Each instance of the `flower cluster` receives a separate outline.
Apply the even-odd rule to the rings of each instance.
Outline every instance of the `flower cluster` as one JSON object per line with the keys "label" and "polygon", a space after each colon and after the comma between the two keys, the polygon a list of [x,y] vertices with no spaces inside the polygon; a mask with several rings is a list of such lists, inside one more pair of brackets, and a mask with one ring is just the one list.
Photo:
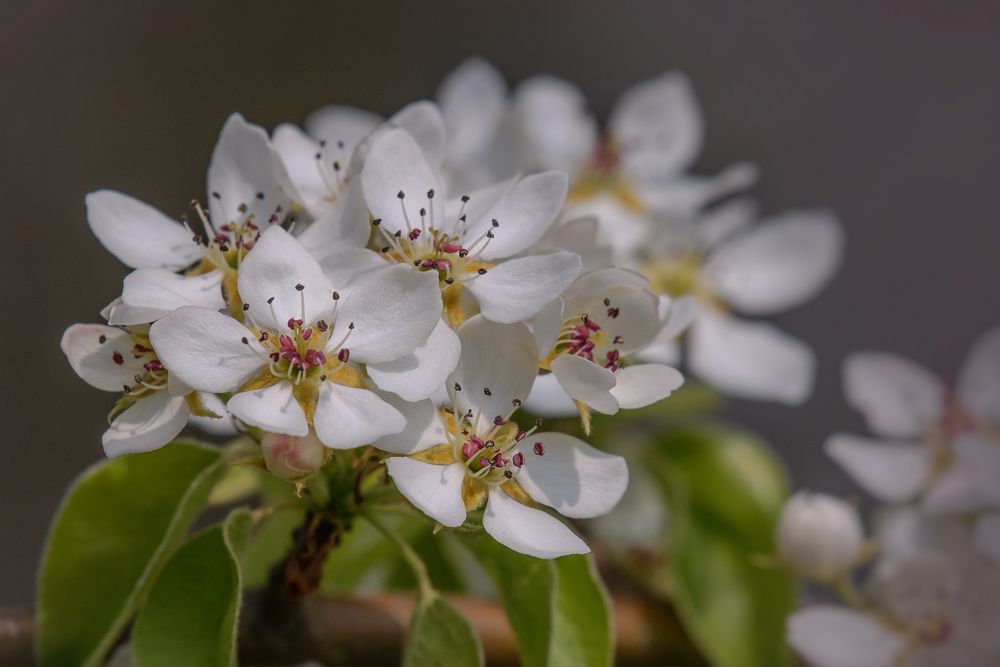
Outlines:
{"label": "flower cluster", "polygon": [[[844,365],[844,388],[848,402],[861,413],[874,438],[836,433],[826,442],[826,452],[865,491],[883,504],[874,513],[874,540],[866,545],[857,510],[837,498],[799,494],[787,503],[777,532],[782,560],[798,574],[837,590],[846,606],[810,603],[789,617],[789,644],[812,665],[823,667],[846,665],[988,665],[1000,661],[1000,642],[993,630],[1000,621],[996,600],[1000,592],[1000,420],[1000,327],[979,337],[950,387],[918,364],[892,353],[868,351],[849,355]],[[856,570],[873,554],[877,554],[860,592],[855,589]]]}
{"label": "flower cluster", "polygon": [[588,433],[591,411],[607,414],[654,404],[681,386],[679,339],[684,336],[687,367],[704,380],[734,395],[797,403],[811,393],[813,364],[810,350],[768,325],[738,320],[731,311],[762,316],[803,303],[825,284],[839,263],[840,231],[829,212],[803,210],[754,225],[754,205],[733,195],[751,185],[757,174],[750,165],[737,165],[709,178],[688,173],[703,140],[699,114],[687,79],[674,72],[628,89],[600,131],[575,87],[547,76],[524,81],[512,91],[489,63],[473,58],[448,75],[434,101],[415,102],[388,118],[342,105],[321,108],[300,127],[285,123],[270,133],[234,113],[224,125],[209,165],[206,194],[177,219],[111,189],[87,195],[87,219],[103,246],[131,269],[117,298],[102,313],[108,324],[78,324],[67,329],[61,345],[75,371],[98,389],[121,393],[103,440],[108,456],[152,450],[174,439],[191,419],[206,428],[248,431],[260,441],[262,462],[273,474],[301,483],[316,473],[336,451],[371,446],[382,452],[388,473],[403,497],[443,526],[458,526],[482,507],[484,530],[514,550],[545,558],[588,551],[584,542],[539,506],[575,519],[608,513],[627,489],[626,462],[564,433],[547,432],[517,415],[520,406],[544,417],[580,413]]}

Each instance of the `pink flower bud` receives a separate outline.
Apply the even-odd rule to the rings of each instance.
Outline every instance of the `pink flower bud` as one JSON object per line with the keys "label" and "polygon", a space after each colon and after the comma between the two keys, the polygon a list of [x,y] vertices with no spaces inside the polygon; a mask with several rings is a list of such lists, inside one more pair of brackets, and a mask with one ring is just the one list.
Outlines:
{"label": "pink flower bud", "polygon": [[311,475],[322,467],[325,457],[325,448],[313,431],[305,436],[295,436],[277,433],[266,433],[261,442],[261,448],[267,469],[273,474],[284,479],[294,480]]}

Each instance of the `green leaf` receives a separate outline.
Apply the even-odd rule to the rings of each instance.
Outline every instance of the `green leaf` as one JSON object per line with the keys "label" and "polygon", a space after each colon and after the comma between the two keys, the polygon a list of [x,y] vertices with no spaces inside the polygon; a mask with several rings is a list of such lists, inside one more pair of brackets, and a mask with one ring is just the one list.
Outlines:
{"label": "green leaf", "polygon": [[522,667],[603,667],[612,663],[614,651],[611,612],[607,593],[590,559],[584,556],[568,556],[553,560],[543,560],[517,553],[489,538],[465,540],[464,544],[474,552],[494,582],[509,621],[517,639]]}
{"label": "green leaf", "polygon": [[774,526],[788,487],[785,473],[779,460],[762,441],[748,434],[726,428],[701,426],[680,428],[662,435],[647,457],[651,469],[664,484],[670,503],[669,538],[674,600],[686,628],[712,663],[730,667],[769,667],[789,663],[783,640],[785,619],[793,604],[794,588],[790,577],[780,569],[759,565],[760,557],[773,554]]}
{"label": "green leaf", "polygon": [[178,441],[155,451],[102,461],[84,472],[71,486],[51,525],[41,567],[37,608],[37,655],[41,665],[98,665],[116,641],[161,566],[205,502],[211,487],[225,464],[217,449],[189,441]]}
{"label": "green leaf", "polygon": [[224,523],[201,532],[180,548],[168,562],[150,591],[147,601],[136,621],[132,638],[132,649],[137,667],[173,667],[179,665],[194,667],[224,667],[235,664],[236,635],[241,585],[239,554],[245,548],[253,521],[248,510],[240,509],[231,513]]}
{"label": "green leaf", "polygon": [[451,667],[458,665],[473,667],[484,665],[483,651],[478,636],[469,624],[454,607],[434,591],[429,595],[419,595],[407,636],[402,663],[404,667]]}
{"label": "green leaf", "polygon": [[590,557],[575,555],[556,559],[552,562],[556,577],[555,593],[552,605],[553,610],[552,633],[548,665],[552,667],[605,667],[613,664],[614,654],[613,624],[609,596]]}
{"label": "green leaf", "polygon": [[268,582],[272,568],[287,556],[294,542],[294,531],[303,523],[306,511],[304,507],[291,506],[276,509],[259,521],[241,557],[241,568],[244,589],[255,589],[263,586]]}

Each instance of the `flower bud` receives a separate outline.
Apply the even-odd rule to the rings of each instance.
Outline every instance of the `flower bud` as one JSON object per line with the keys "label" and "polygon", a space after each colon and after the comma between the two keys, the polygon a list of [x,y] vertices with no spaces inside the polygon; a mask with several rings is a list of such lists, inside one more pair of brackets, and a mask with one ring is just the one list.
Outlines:
{"label": "flower bud", "polygon": [[317,471],[324,464],[326,449],[313,432],[305,436],[295,436],[278,433],[266,433],[261,441],[261,448],[267,469],[273,474],[284,479],[293,480],[303,478]]}
{"label": "flower bud", "polygon": [[846,572],[856,563],[864,541],[863,530],[860,518],[855,508],[843,500],[829,495],[805,492],[798,492],[788,499],[783,509],[778,524],[777,533],[778,553],[782,561],[798,575],[824,581],[828,581]]}

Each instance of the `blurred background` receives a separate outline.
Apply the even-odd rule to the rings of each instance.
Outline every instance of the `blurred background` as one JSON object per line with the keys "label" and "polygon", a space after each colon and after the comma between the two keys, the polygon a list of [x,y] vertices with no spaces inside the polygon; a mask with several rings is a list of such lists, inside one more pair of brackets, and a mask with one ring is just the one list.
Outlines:
{"label": "blurred background", "polygon": [[784,330],[810,344],[819,354],[819,380],[813,397],[800,409],[731,400],[725,416],[760,433],[781,452],[798,486],[844,494],[853,488],[819,449],[834,430],[863,430],[841,396],[840,363],[846,353],[861,348],[889,348],[919,360],[948,378],[977,334],[1000,319],[1000,223],[996,215],[1000,105],[995,66],[1000,62],[1000,4],[970,2],[796,3],[510,2],[128,2],[64,2],[5,2],[0,9],[0,108],[2,221],[3,369],[0,391],[0,606],[31,604],[37,561],[49,521],[68,482],[102,455],[100,436],[114,397],[90,388],[77,378],[58,349],[61,332],[72,322],[98,321],[98,310],[118,294],[127,269],[103,249],[86,226],[83,198],[88,191],[111,186],[179,215],[193,196],[202,198],[209,155],[224,120],[233,110],[266,127],[302,119],[315,107],[334,102],[390,113],[414,99],[432,96],[441,77],[468,55],[490,58],[513,83],[536,73],[556,74],[578,84],[602,118],[625,86],[670,68],[691,76],[707,123],[706,147],[695,171],[711,173],[739,159],[755,161],[764,175],[756,189],[765,213],[796,207],[826,206],[840,213],[847,235],[846,262],[838,278],[816,301],[773,320]]}

